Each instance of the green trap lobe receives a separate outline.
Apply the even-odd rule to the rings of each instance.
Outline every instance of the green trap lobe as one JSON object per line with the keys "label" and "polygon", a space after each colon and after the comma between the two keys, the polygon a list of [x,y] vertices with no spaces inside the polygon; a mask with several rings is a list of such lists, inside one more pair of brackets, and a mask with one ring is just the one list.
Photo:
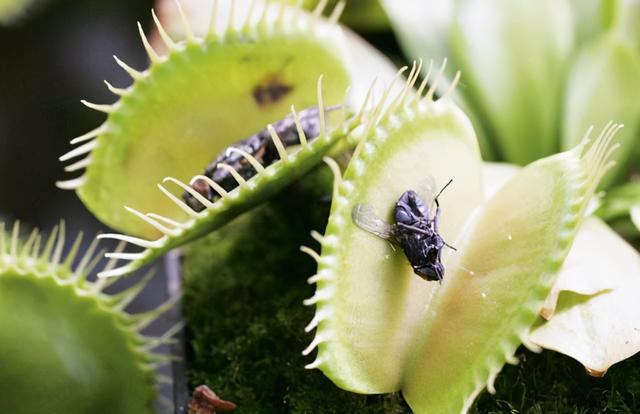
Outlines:
{"label": "green trap lobe", "polygon": [[85,204],[99,219],[116,229],[140,236],[158,236],[157,232],[121,208],[126,205],[141,211],[153,211],[164,216],[185,217],[174,205],[163,201],[163,196],[155,190],[155,185],[168,175],[184,181],[197,174],[224,148],[257,132],[269,123],[286,115],[292,103],[300,110],[315,105],[315,82],[322,73],[331,78],[324,90],[327,102],[340,100],[349,82],[339,45],[340,33],[337,29],[317,37],[312,29],[264,34],[221,41],[208,39],[188,41],[143,73],[110,112],[105,124],[106,131],[96,137],[97,146],[91,153],[84,181],[77,192]]}
{"label": "green trap lobe", "polygon": [[479,212],[472,225],[458,242],[460,254],[454,254],[449,263],[450,272],[433,298],[421,323],[423,342],[413,351],[402,391],[415,412],[431,412],[454,413],[465,412],[477,394],[488,382],[491,390],[493,380],[505,362],[510,359],[524,334],[535,319],[568,250],[578,222],[581,203],[584,199],[584,182],[578,159],[567,153],[528,166],[506,184]]}
{"label": "green trap lobe", "polygon": [[391,392],[400,388],[404,368],[403,364],[415,329],[419,329],[420,315],[435,285],[424,281],[414,274],[402,252],[385,241],[357,227],[350,216],[356,203],[369,204],[378,215],[388,222],[395,202],[404,191],[412,188],[420,193],[429,177],[433,177],[439,186],[453,178],[453,184],[441,197],[442,212],[441,231],[445,240],[454,241],[464,219],[482,199],[480,176],[480,158],[473,131],[468,120],[457,107],[447,100],[434,103],[422,103],[396,119],[391,119],[362,143],[344,175],[325,235],[319,269],[316,295],[319,299],[316,316],[320,319],[317,332],[319,368],[342,388],[358,392],[369,393]]}
{"label": "green trap lobe", "polygon": [[141,369],[143,359],[132,340],[131,333],[126,329],[117,327],[122,323],[118,315],[101,310],[92,296],[79,297],[71,285],[62,286],[52,278],[40,278],[34,275],[25,276],[10,271],[0,275],[0,358],[3,362],[0,377],[0,385],[5,392],[0,400],[0,412],[13,414],[46,412],[75,414],[90,413],[152,413],[150,402],[154,396],[152,372]]}

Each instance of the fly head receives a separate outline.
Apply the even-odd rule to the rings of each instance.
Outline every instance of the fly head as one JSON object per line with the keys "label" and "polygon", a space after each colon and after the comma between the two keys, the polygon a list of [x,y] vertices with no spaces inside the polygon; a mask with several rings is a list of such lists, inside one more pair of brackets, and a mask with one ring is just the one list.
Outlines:
{"label": "fly head", "polygon": [[395,218],[397,223],[410,225],[422,220],[429,218],[429,212],[428,208],[422,199],[412,190],[408,190],[403,193],[398,200],[395,207]]}

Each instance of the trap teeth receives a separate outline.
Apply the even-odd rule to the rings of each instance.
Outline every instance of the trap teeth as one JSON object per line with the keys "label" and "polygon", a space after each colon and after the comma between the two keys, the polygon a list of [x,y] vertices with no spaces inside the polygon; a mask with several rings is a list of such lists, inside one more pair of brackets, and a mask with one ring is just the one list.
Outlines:
{"label": "trap teeth", "polygon": [[[37,230],[33,230],[24,242],[20,242],[20,224],[16,222],[9,236],[6,232],[4,224],[0,224],[0,287],[13,286],[19,279],[18,289],[12,289],[12,300],[0,302],[1,325],[11,329],[11,338],[4,338],[0,346],[0,355],[25,343],[39,344],[37,348],[22,347],[22,355],[3,359],[3,373],[11,376],[12,380],[0,402],[0,411],[7,407],[15,414],[38,412],[43,405],[52,412],[78,413],[78,400],[87,405],[99,405],[108,411],[123,414],[147,412],[156,393],[155,373],[146,368],[147,361],[162,358],[172,358],[153,351],[158,345],[170,343],[177,330],[176,326],[159,337],[143,336],[137,326],[130,322],[142,318],[153,322],[165,310],[163,306],[143,314],[129,314],[123,310],[146,287],[149,277],[145,276],[133,286],[114,294],[104,292],[109,282],[87,279],[101,260],[101,253],[96,254],[97,238],[78,259],[82,237],[81,233],[74,239],[67,254],[65,223],[55,226],[42,247],[40,243],[43,238]],[[60,363],[54,352],[33,352],[37,349],[59,346],[76,351],[65,356],[66,363],[79,366],[108,366],[114,369],[93,372],[90,380],[70,374],[64,370],[40,375],[34,372],[30,365],[48,366]],[[66,335],[57,335],[55,342],[42,333],[42,326],[51,325],[47,317],[54,314],[56,321],[64,325]],[[67,398],[60,399],[51,386],[52,382],[64,388]],[[15,303],[30,303],[17,314],[9,311]],[[28,399],[22,398],[34,386],[39,390],[46,390]],[[108,400],[100,399],[105,387],[115,392]],[[87,337],[100,337],[100,341],[81,341]],[[128,255],[120,251],[113,256]],[[103,270],[109,271],[111,260]],[[122,374],[127,378],[126,384],[122,380]],[[138,390],[133,394],[127,390]]]}

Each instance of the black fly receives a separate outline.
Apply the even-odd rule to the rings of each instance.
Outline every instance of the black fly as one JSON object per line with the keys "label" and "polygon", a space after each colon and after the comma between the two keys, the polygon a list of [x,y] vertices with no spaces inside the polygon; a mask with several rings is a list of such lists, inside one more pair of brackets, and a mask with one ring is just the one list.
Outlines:
{"label": "black fly", "polygon": [[436,206],[435,214],[431,218],[427,204],[412,190],[405,191],[397,201],[394,209],[396,224],[391,225],[376,216],[369,205],[357,204],[352,213],[353,220],[359,227],[378,236],[400,246],[403,250],[413,269],[414,273],[426,280],[439,282],[443,279],[445,270],[441,260],[442,249],[446,246],[455,250],[454,248],[445,242],[438,232],[438,226],[440,214],[440,209],[438,198],[452,181],[451,179],[433,199]]}
{"label": "black fly", "polygon": [[[247,159],[237,152],[232,152],[225,149],[207,166],[203,175],[207,176],[227,191],[233,190],[238,184],[229,171],[217,167],[221,163],[229,165],[246,180],[254,176],[256,172]],[[264,129],[230,146],[241,150],[253,156],[265,167],[270,165],[279,160],[278,152],[268,129]],[[319,107],[311,107],[299,112],[298,117],[302,129],[309,142],[320,135]],[[300,144],[300,139],[294,117],[290,115],[272,125],[285,147]],[[209,200],[214,201],[218,196],[204,180],[198,179],[191,184],[192,188]],[[186,191],[182,197],[194,211],[202,211],[205,207]],[[341,107],[338,105],[325,108],[325,112],[332,111]]]}

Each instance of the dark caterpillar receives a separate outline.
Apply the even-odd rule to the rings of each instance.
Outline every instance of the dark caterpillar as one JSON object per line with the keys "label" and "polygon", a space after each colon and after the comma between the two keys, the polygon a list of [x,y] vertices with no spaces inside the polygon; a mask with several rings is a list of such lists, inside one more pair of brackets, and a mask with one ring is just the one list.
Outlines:
{"label": "dark caterpillar", "polygon": [[[203,175],[209,177],[226,191],[230,191],[238,186],[238,182],[227,169],[218,168],[220,164],[226,164],[232,167],[240,176],[246,180],[257,174],[256,170],[242,154],[229,151],[229,148],[236,148],[252,156],[266,168],[280,159],[276,146],[268,129],[266,128],[257,133],[232,145],[220,153],[206,168]],[[300,145],[300,139],[293,115],[289,115],[283,119],[271,124],[285,148],[292,145]],[[318,107],[310,107],[298,113],[299,123],[308,141],[315,139],[320,135],[320,120]],[[210,201],[214,201],[219,197],[204,179],[196,179],[191,183],[191,187]],[[185,192],[182,199],[195,211],[200,211],[205,208],[195,197]],[[340,108],[340,104],[325,109],[325,113]]]}

